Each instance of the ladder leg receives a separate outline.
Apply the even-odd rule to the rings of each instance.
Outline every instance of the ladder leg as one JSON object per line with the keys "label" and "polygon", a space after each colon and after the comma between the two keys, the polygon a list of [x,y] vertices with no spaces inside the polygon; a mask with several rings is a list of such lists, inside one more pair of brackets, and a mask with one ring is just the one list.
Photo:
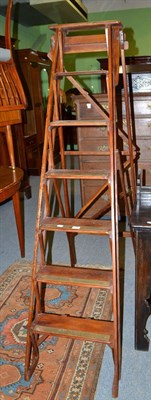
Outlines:
{"label": "ladder leg", "polygon": [[114,373],[112,389],[112,397],[114,398],[118,398],[119,382],[120,377],[119,366],[119,358],[117,353],[114,349],[113,351],[113,355],[114,369]]}
{"label": "ladder leg", "polygon": [[25,247],[24,240],[23,227],[21,211],[20,202],[19,193],[19,189],[12,197],[14,210],[16,222],[17,229],[19,241],[20,246],[21,256],[24,257],[25,255]]}
{"label": "ladder leg", "polygon": [[133,204],[134,204],[136,193],[136,178],[135,169],[134,158],[135,160],[133,147],[132,140],[132,132],[130,118],[130,111],[128,93],[128,89],[127,78],[125,60],[124,49],[121,49],[121,59],[123,74],[124,93],[125,98],[126,116],[128,132],[128,138],[129,154],[131,169],[131,180],[132,190]]}
{"label": "ladder leg", "polygon": [[[135,239],[133,231],[131,227],[131,218],[130,220],[131,213],[128,200],[127,196],[129,196],[130,195],[126,193],[126,190],[124,180],[124,173],[121,159],[120,154],[118,154],[119,156],[119,170],[121,183],[124,199],[125,204],[126,212],[128,218],[129,224],[131,235],[132,240],[133,244],[134,251],[135,253]],[[128,192],[130,190],[129,187],[127,188]]]}
{"label": "ladder leg", "polygon": [[37,365],[39,358],[39,350],[36,341],[35,337],[31,335],[31,324],[33,320],[35,312],[35,298],[34,287],[32,283],[30,302],[30,305],[28,319],[27,335],[26,344],[25,366],[25,370],[24,374],[25,380],[29,381]]}

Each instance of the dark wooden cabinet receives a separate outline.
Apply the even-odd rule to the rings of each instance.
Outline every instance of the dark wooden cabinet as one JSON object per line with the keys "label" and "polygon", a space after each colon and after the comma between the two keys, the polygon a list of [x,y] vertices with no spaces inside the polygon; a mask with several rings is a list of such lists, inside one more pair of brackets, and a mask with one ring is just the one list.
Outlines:
{"label": "dark wooden cabinet", "polygon": [[45,125],[45,119],[47,99],[48,92],[49,86],[49,79],[51,64],[50,60],[47,58],[47,54],[42,52],[31,50],[33,49],[24,49],[16,51],[16,62],[18,70],[20,75],[27,99],[28,105],[27,109],[23,113],[23,130],[24,136],[27,165],[29,173],[34,175],[40,174],[41,164],[41,160],[43,145]]}
{"label": "dark wooden cabinet", "polygon": [[[130,103],[131,103],[132,126],[134,142],[137,143],[137,147],[140,149],[140,153],[137,168],[142,169],[143,181],[147,185],[151,185],[151,93],[134,93]],[[101,127],[89,128],[87,127],[77,127],[78,145],[80,151],[108,151],[107,127]],[[81,96],[76,96],[75,101],[77,116],[77,120],[94,119],[99,119],[99,116],[91,105]],[[109,169],[109,160],[107,156],[103,157],[95,156],[95,158],[90,156],[80,156],[80,168],[85,170],[90,169],[98,169],[103,170]],[[96,191],[100,184],[99,181],[86,180],[81,182],[81,193],[83,206]],[[117,100],[118,126],[126,132],[126,123],[125,104],[120,94]],[[104,206],[109,200],[109,193],[107,192],[96,201],[86,215],[90,216]],[[102,94],[97,96],[97,99],[102,105],[108,111],[108,103],[107,94]],[[120,209],[122,215],[126,212],[121,200]],[[118,145],[120,149],[120,143]],[[100,185],[103,185],[102,181]]]}
{"label": "dark wooden cabinet", "polygon": [[151,186],[151,93],[135,93],[134,95],[133,93],[134,107],[134,127],[136,138],[136,143],[140,150],[140,155],[138,161],[138,167],[142,172],[143,185]]}
{"label": "dark wooden cabinet", "polygon": [[[78,127],[77,129],[78,147],[79,151],[92,151],[103,152],[109,152],[108,141],[108,135],[106,126],[101,126],[99,127]],[[109,156],[105,155],[99,156],[91,156],[79,156],[80,169],[87,170],[95,170],[110,171],[110,163]],[[82,96],[76,96],[75,100],[77,119],[80,120],[85,120],[89,119],[91,120],[100,119],[99,115],[91,104],[86,101]],[[81,189],[82,205],[89,201],[90,198],[96,193],[98,188],[104,185],[105,181],[93,180],[81,180]],[[98,198],[85,215],[86,217],[90,217],[96,213],[101,209],[105,207],[110,200],[110,194],[108,190],[102,196]],[[106,94],[104,94],[95,96],[97,100],[105,110],[108,110],[108,99]],[[120,208],[121,214],[125,214],[124,202],[120,200]],[[120,148],[120,143],[118,143],[118,147]]]}
{"label": "dark wooden cabinet", "polygon": [[[135,138],[137,146],[140,150],[140,156],[138,162],[138,167],[142,172],[143,181],[143,185],[151,186],[151,56],[134,56],[125,58],[129,92],[131,109],[132,121],[133,134]],[[117,96],[122,96],[123,89],[123,85],[121,77],[121,74],[119,74],[119,83],[117,87]],[[99,59],[99,61],[101,68],[106,69],[107,67],[107,59]],[[106,87],[105,80],[102,76],[101,81],[102,93],[106,93]],[[122,118],[122,123],[124,127],[124,112]],[[121,65],[118,72],[122,73]]]}
{"label": "dark wooden cabinet", "polygon": [[[127,67],[127,73],[129,92],[132,129],[134,143],[136,144],[139,152],[139,157],[137,165],[137,169],[142,169],[143,185],[151,186],[151,57],[131,57],[126,59]],[[103,151],[108,150],[107,129],[103,127],[93,128],[77,127],[78,144],[79,150],[88,150]],[[99,117],[92,106],[81,96],[75,96],[75,100],[77,119],[83,120],[88,119],[98,119]],[[87,170],[91,165],[91,169],[104,169],[109,168],[109,160],[105,157],[100,157],[80,156],[80,168]],[[126,132],[126,122],[125,103],[123,97],[123,89],[120,78],[117,90],[117,114],[118,126]],[[83,206],[96,191],[100,184],[100,182],[94,181],[96,182],[86,180],[81,182],[81,192]],[[101,208],[108,202],[109,198],[107,191],[101,198],[97,200],[90,210],[87,212],[87,216],[90,216]],[[108,102],[105,83],[103,77],[101,83],[103,93],[97,96],[97,99],[102,105],[108,111]],[[101,68],[107,69],[107,60],[100,59]],[[125,212],[121,202],[121,215]]]}
{"label": "dark wooden cabinet", "polygon": [[[103,151],[108,150],[107,127],[78,127],[77,130],[78,147],[79,151]],[[105,169],[109,170],[109,157],[89,156],[79,156],[80,169],[87,170],[95,170],[99,169],[101,170]],[[86,101],[81,95],[75,97],[76,112],[78,120],[99,119],[100,117],[95,110],[91,104]],[[81,188],[82,204],[84,205],[91,197],[97,190],[100,185],[103,187],[104,181],[90,180],[81,180]],[[107,192],[99,198],[86,213],[85,216],[88,217],[97,212],[109,201],[109,193]],[[107,96],[102,94],[102,105],[107,109],[108,107]],[[101,95],[97,95],[97,100],[99,101]]]}

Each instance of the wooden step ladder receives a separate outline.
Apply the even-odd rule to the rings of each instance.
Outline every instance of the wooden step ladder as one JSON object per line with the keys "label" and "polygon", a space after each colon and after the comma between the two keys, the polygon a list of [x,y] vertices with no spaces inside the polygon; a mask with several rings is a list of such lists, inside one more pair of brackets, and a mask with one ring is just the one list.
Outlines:
{"label": "wooden step ladder", "polygon": [[[76,339],[86,340],[108,344],[112,348],[114,365],[114,375],[112,392],[113,398],[118,396],[118,384],[120,377],[121,351],[120,338],[121,333],[120,322],[119,264],[119,197],[124,198],[127,215],[130,219],[132,205],[135,199],[135,167],[136,151],[133,141],[131,128],[124,51],[125,44],[122,25],[119,21],[106,21],[104,22],[70,24],[49,26],[55,33],[51,38],[51,47],[49,55],[52,62],[48,103],[46,119],[45,135],[38,205],[35,240],[30,304],[29,311],[25,369],[25,379],[29,380],[37,364],[39,357],[39,344],[49,335],[53,335]],[[110,321],[97,320],[90,318],[83,318],[66,315],[56,315],[45,312],[42,290],[42,284],[58,284],[96,288],[102,288],[111,291],[112,317]],[[102,152],[94,152],[66,151],[64,145],[64,130],[65,126],[83,126],[94,127],[107,126],[109,150]],[[104,236],[107,240],[111,251],[112,265],[108,270],[100,264],[99,269],[91,265],[86,268],[76,264],[76,257],[74,243],[75,236],[80,234]],[[77,120],[63,120],[61,105],[62,93],[61,86],[62,78],[69,80],[89,102],[98,113],[98,119],[81,121]],[[65,54],[71,54],[88,53],[106,51],[108,59],[108,71],[101,70],[97,71],[67,71],[64,66]],[[70,190],[69,183],[73,180],[88,180],[100,180],[100,188],[87,204],[81,207],[76,215],[72,215],[69,194]],[[66,233],[68,241],[71,265],[51,264],[47,261],[48,247],[47,233],[57,231]],[[84,75],[97,75],[106,75],[109,108],[107,112],[97,101],[95,95],[87,92],[79,83],[77,77]],[[87,155],[91,156],[108,157],[110,161],[110,170],[84,170],[67,168],[66,157]],[[120,56],[122,64],[127,125],[127,132],[122,131],[117,127],[116,108],[116,88],[119,77],[119,62]],[[108,206],[111,211],[111,220],[103,219],[106,210],[100,210],[99,216],[92,218],[84,218],[85,212],[107,189],[110,193],[110,201]],[[59,136],[61,162],[57,169],[54,160],[54,146],[56,135]],[[52,183],[59,209],[58,215],[53,215],[50,205],[50,198],[52,191]],[[118,137],[123,141],[123,149],[118,148]],[[120,179],[120,194],[118,187],[118,175]],[[126,150],[124,145],[126,141]]]}

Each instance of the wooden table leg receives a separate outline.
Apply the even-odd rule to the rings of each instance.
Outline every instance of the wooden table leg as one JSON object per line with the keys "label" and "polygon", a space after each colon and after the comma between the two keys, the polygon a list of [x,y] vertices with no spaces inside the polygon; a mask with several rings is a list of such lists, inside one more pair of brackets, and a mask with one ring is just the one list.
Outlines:
{"label": "wooden table leg", "polygon": [[148,331],[146,329],[146,323],[148,318],[151,313],[151,230],[142,230],[136,232],[136,278],[135,301],[135,349],[139,350],[148,351],[149,349],[149,343],[150,341],[147,335]]}

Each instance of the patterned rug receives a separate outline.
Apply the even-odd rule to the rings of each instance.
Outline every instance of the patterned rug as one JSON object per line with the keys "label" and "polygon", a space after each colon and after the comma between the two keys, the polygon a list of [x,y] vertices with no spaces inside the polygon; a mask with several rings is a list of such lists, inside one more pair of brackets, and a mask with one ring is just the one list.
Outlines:
{"label": "patterned rug", "polygon": [[[2,308],[1,315],[1,350],[0,373],[1,386],[0,395],[0,400],[14,400],[18,399],[25,400],[66,400],[93,400],[100,370],[104,351],[104,345],[76,340],[75,341],[63,338],[51,337],[41,344],[39,362],[35,371],[29,382],[24,381],[24,369],[26,338],[26,333],[30,288],[31,263],[26,261],[21,261],[13,264],[8,269],[1,277],[1,292],[0,296]],[[92,316],[98,318],[108,319],[110,314],[109,303],[109,294],[106,290],[49,285],[47,291],[47,307],[50,312],[73,314],[74,315]]]}

